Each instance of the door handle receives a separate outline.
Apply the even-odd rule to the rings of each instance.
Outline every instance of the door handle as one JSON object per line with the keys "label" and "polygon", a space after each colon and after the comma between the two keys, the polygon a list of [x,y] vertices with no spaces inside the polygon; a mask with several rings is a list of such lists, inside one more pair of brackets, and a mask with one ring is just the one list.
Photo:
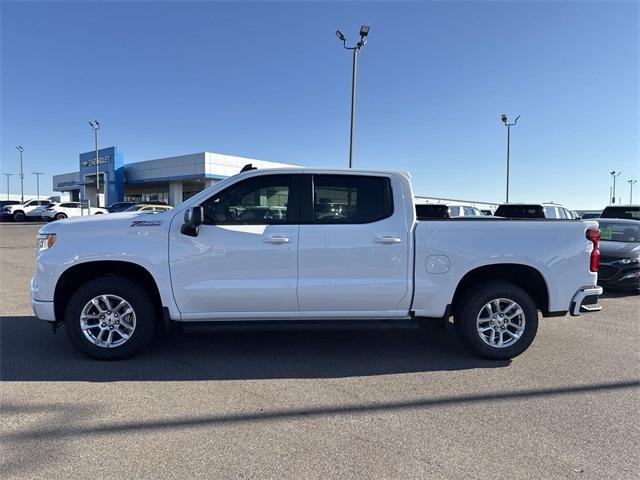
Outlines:
{"label": "door handle", "polygon": [[391,236],[385,235],[386,236],[381,236],[374,239],[375,244],[376,243],[387,244],[397,244],[402,242],[402,238],[398,237]]}
{"label": "door handle", "polygon": [[289,243],[291,242],[291,238],[287,237],[277,236],[270,236],[272,237],[267,237],[263,239],[264,244],[265,243],[280,244]]}

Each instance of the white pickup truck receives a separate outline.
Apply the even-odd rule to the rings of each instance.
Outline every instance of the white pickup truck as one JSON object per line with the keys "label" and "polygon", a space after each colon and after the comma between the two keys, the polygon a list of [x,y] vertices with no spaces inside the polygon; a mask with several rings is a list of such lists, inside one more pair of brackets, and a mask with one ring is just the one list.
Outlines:
{"label": "white pickup truck", "polygon": [[597,278],[599,233],[596,222],[498,219],[486,216],[417,222],[411,182],[406,174],[391,172],[295,168],[246,171],[216,184],[169,211],[155,214],[123,213],[63,220],[42,226],[38,235],[37,269],[31,284],[32,305],[36,316],[57,326],[64,323],[70,341],[85,354],[98,359],[125,358],[145,348],[159,329],[196,324],[200,327],[259,327],[296,325],[353,326],[416,324],[428,319],[452,320],[461,339],[478,357],[507,360],[525,351],[536,336],[539,312],[548,317],[599,310]]}

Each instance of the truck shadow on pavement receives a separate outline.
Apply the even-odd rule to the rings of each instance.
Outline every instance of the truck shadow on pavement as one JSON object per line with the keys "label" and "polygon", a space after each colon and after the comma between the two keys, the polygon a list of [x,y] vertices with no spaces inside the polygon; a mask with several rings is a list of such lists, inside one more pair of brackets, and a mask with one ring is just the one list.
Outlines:
{"label": "truck shadow on pavement", "polygon": [[3,317],[0,321],[0,381],[86,381],[101,382],[124,381],[164,381],[221,380],[283,378],[329,378],[482,368],[497,368],[509,365],[509,361],[491,361],[478,359],[469,354],[459,342],[452,328],[443,329],[435,325],[429,327],[426,332],[413,331],[320,331],[254,332],[191,334],[173,333],[164,335],[145,351],[131,359],[115,362],[102,362],[89,359],[74,349],[68,340],[63,327],[54,336],[49,326],[34,317],[22,316],[18,317]]}

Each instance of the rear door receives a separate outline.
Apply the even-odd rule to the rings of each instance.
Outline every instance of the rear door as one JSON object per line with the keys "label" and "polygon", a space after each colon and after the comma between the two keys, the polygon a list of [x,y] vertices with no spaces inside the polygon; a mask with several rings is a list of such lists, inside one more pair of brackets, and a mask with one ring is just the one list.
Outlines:
{"label": "rear door", "polygon": [[400,188],[392,189],[392,177],[350,174],[318,174],[305,176],[305,201],[310,208],[303,210],[303,222],[300,226],[298,294],[301,317],[390,317],[406,315],[410,298],[408,287],[410,244],[404,209],[404,199]]}

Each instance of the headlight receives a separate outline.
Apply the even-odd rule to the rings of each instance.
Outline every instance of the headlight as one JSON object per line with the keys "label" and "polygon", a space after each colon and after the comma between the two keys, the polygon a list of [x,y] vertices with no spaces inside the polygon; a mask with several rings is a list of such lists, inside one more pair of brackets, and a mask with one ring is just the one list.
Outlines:
{"label": "headlight", "polygon": [[617,264],[622,265],[636,264],[640,263],[640,258],[628,258],[624,259],[618,260],[613,263]]}
{"label": "headlight", "polygon": [[48,249],[53,246],[56,240],[56,234],[38,234],[37,238],[36,247],[37,251],[40,252]]}

